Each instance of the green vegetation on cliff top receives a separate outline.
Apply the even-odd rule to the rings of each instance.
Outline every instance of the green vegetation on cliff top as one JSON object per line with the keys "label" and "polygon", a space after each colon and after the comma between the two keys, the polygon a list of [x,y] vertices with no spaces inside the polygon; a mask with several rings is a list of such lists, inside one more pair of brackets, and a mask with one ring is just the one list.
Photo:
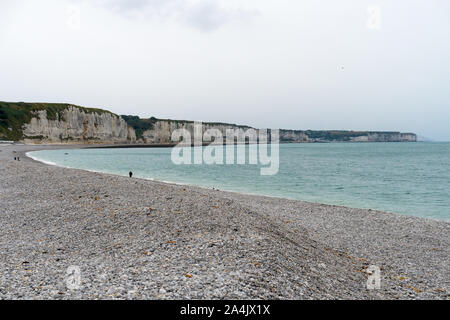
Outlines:
{"label": "green vegetation on cliff top", "polygon": [[142,138],[145,131],[152,129],[154,125],[157,121],[157,119],[153,117],[148,119],[142,119],[138,116],[126,115],[121,115],[121,116],[127,123],[130,126],[135,130],[136,137],[138,140]]}
{"label": "green vegetation on cliff top", "polygon": [[69,104],[43,103],[6,102],[0,101],[0,139],[2,140],[19,141],[23,139],[23,125],[29,123],[33,117],[34,112],[42,110],[46,110],[48,120],[63,120],[63,111],[71,107],[75,107],[87,113],[96,113],[100,114],[105,113],[114,114],[106,110],[80,107]]}

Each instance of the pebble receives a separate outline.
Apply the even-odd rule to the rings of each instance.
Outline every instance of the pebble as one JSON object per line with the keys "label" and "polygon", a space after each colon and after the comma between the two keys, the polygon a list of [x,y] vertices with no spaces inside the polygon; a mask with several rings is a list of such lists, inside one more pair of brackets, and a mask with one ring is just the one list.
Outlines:
{"label": "pebble", "polygon": [[[447,299],[449,292],[449,222],[398,215],[382,212],[323,205],[284,199],[247,195],[187,186],[183,186],[50,166],[33,161],[25,156],[24,151],[62,148],[57,146],[15,146],[0,146],[0,198],[2,202],[0,209],[0,270],[1,274],[0,299],[92,299],[239,299]],[[367,290],[367,268],[373,265],[381,268],[381,290]],[[81,281],[79,289],[69,290],[66,284]],[[71,266],[79,266],[79,277],[68,271]],[[13,147],[21,158],[21,162],[13,161]],[[65,149],[78,147],[67,145]]]}

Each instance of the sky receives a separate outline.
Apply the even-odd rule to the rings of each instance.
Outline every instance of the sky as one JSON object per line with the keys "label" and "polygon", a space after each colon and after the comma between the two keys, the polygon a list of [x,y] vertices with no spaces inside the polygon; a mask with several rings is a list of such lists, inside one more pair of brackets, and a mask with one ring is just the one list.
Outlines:
{"label": "sky", "polygon": [[446,0],[301,0],[4,0],[0,0],[0,101],[57,102],[107,109],[118,114],[131,114],[148,117],[224,122],[249,125],[260,128],[374,130],[413,132],[436,141],[450,141],[450,2]]}

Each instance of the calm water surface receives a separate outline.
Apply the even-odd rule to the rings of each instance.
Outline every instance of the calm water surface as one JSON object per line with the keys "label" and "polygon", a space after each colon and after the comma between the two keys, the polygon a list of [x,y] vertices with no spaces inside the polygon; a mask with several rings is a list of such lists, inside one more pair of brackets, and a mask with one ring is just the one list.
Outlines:
{"label": "calm water surface", "polygon": [[224,190],[281,197],[323,203],[375,209],[396,213],[445,220],[450,220],[450,143],[332,143],[328,144],[280,144],[280,165],[279,174],[272,176],[260,176],[260,166],[250,165],[174,165],[171,160],[171,148],[94,149],[37,151],[29,153],[33,158],[60,166],[90,170],[127,176],[129,171],[133,171],[135,177],[218,188]]}

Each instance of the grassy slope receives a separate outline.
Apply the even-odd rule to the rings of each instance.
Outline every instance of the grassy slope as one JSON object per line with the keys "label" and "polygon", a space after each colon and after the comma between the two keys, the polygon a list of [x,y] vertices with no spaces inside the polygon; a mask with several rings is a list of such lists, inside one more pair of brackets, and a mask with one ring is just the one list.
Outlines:
{"label": "grassy slope", "polygon": [[142,137],[144,132],[153,128],[154,123],[158,120],[154,118],[145,119],[141,119],[139,116],[126,115],[122,115],[121,117],[126,121],[128,125],[132,127],[135,131],[136,137],[138,140]]}

